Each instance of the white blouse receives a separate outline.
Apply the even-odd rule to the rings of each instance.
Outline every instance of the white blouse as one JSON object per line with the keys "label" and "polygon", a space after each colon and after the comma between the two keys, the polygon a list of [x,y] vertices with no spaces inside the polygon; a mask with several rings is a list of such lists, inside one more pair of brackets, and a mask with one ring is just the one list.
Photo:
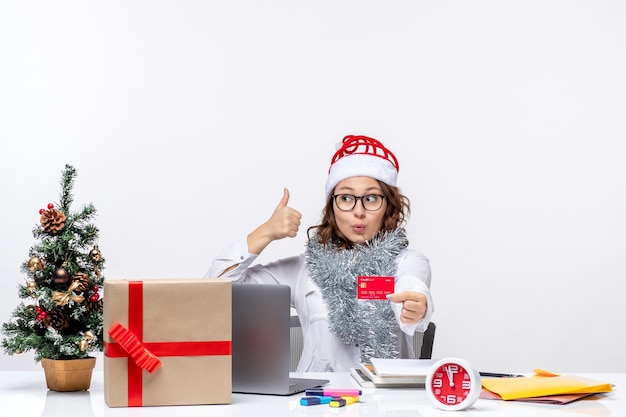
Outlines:
{"label": "white blouse", "polygon": [[[247,238],[225,248],[213,262],[206,276],[212,278],[218,277],[224,270],[238,263],[238,266],[221,277],[238,283],[283,284],[291,286],[291,306],[297,311],[302,327],[304,346],[297,372],[306,372],[347,371],[352,367],[357,366],[360,361],[360,352],[358,347],[346,344],[330,332],[328,326],[328,313],[319,288],[312,280],[306,267],[304,254],[286,258],[264,265],[251,265],[258,255],[248,253]],[[392,303],[392,308],[403,334],[400,338],[400,353],[402,358],[414,358],[412,339],[415,331],[424,332],[430,322],[434,309],[430,290],[431,272],[428,259],[419,252],[406,248],[396,257],[397,271],[395,286],[395,292],[414,291],[424,294],[427,299],[427,308],[425,316],[416,324],[408,325],[399,321],[402,304]]]}

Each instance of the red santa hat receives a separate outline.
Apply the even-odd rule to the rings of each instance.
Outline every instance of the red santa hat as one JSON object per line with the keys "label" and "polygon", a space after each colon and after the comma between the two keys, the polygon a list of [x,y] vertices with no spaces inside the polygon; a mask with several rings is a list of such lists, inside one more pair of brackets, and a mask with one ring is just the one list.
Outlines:
{"label": "red santa hat", "polygon": [[396,185],[399,168],[399,164],[395,155],[377,140],[366,136],[359,136],[349,135],[344,137],[340,149],[333,155],[325,188],[326,197],[329,197],[338,183],[347,178],[358,176],[365,176],[373,178],[392,186]]}

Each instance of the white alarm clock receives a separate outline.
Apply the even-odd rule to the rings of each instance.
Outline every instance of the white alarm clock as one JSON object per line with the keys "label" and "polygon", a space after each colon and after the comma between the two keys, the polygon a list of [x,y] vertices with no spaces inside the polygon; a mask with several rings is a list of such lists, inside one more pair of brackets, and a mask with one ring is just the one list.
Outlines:
{"label": "white alarm clock", "polygon": [[444,410],[463,410],[473,405],[479,397],[482,389],[482,385],[480,373],[466,360],[458,358],[444,358],[436,362],[427,373],[425,385],[425,389],[428,397],[436,406]]}

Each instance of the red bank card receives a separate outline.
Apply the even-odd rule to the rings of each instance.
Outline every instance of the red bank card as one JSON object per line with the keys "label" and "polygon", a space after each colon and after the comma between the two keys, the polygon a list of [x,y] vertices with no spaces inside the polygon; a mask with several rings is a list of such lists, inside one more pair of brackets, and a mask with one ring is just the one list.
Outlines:
{"label": "red bank card", "polygon": [[386,295],[389,294],[394,293],[394,286],[395,280],[393,276],[358,276],[357,291],[357,298],[367,300],[386,299]]}

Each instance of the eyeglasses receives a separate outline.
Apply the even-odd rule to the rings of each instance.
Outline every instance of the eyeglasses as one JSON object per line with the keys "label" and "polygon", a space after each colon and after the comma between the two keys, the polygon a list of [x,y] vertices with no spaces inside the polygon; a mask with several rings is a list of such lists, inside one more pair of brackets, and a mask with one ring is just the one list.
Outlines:
{"label": "eyeglasses", "polygon": [[336,195],[332,195],[332,199],[333,198],[337,207],[338,208],[343,211],[350,211],[354,209],[358,200],[361,200],[362,205],[365,210],[370,211],[375,211],[379,210],[382,206],[385,196],[381,195],[374,194],[370,194],[362,196],[357,196],[349,194],[338,194]]}

